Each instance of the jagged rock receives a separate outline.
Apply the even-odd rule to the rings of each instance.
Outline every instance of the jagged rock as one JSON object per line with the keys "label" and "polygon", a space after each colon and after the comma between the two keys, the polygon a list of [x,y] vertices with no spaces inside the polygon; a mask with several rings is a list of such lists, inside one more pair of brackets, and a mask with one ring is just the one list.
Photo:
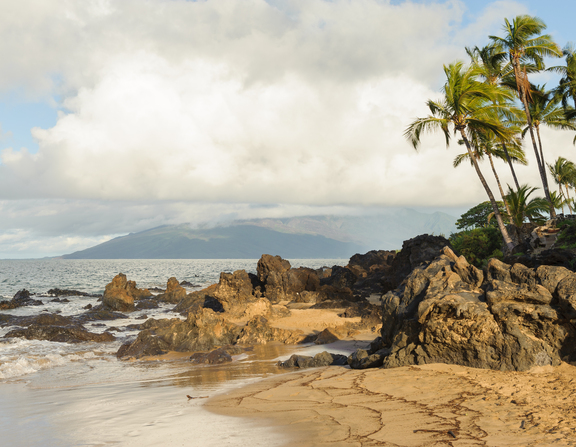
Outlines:
{"label": "jagged rock", "polygon": [[386,277],[388,277],[396,254],[394,251],[374,250],[363,254],[357,254],[351,257],[349,262],[347,268],[354,272],[357,277],[357,281],[349,287],[356,293],[359,293],[365,296],[376,293],[382,293],[382,284]]}
{"label": "jagged rock", "polygon": [[147,289],[138,289],[135,282],[127,280],[126,275],[120,273],[113,278],[112,282],[106,285],[102,300],[104,306],[112,310],[129,312],[134,310],[134,301],[139,299],[148,297],[152,295]]}
{"label": "jagged rock", "polygon": [[403,242],[402,250],[396,255],[392,262],[389,270],[382,283],[382,294],[396,289],[409,274],[419,265],[431,262],[445,246],[450,247],[449,241],[445,238],[441,236],[433,236],[425,234]]}
{"label": "jagged rock", "polygon": [[327,328],[320,332],[315,338],[314,343],[318,345],[325,344],[327,344],[335,342],[339,340],[339,338]]}
{"label": "jagged rock", "polygon": [[10,301],[0,301],[0,310],[7,310],[14,309],[20,307],[33,305],[34,306],[43,305],[43,302],[40,300],[35,300],[30,297],[30,293],[27,289],[23,289],[18,291]]}
{"label": "jagged rock", "polygon": [[221,303],[214,297],[214,293],[218,285],[214,284],[202,290],[191,292],[179,302],[173,310],[174,312],[178,312],[183,315],[187,315],[191,311],[196,311],[201,308],[209,308],[216,312],[224,312],[224,309]]}
{"label": "jagged rock", "polygon": [[253,283],[256,279],[255,275],[249,274],[244,270],[240,270],[233,273],[221,273],[219,282],[213,293],[213,295],[221,304],[225,312],[230,314],[241,315],[245,310],[247,304],[258,299],[254,294],[254,288]]}
{"label": "jagged rock", "polygon": [[216,313],[210,309],[202,309],[195,313],[189,313],[186,320],[175,319],[149,320],[142,325],[143,330],[139,334],[137,339],[122,346],[116,354],[118,358],[139,358],[145,356],[158,355],[171,351],[187,352],[206,351],[218,346],[222,346],[235,343],[241,330],[241,328],[223,318],[222,314]]}
{"label": "jagged rock", "polygon": [[367,350],[359,349],[352,354],[347,358],[347,362],[349,366],[353,369],[364,369],[378,367],[382,366],[384,362],[385,357],[390,353],[390,349],[385,348],[373,353],[369,353]]}
{"label": "jagged rock", "polygon": [[286,361],[278,361],[278,367],[291,368],[296,367],[300,368],[317,367],[336,365],[345,365],[347,360],[346,355],[334,354],[324,351],[321,353],[317,354],[313,357],[294,354]]}
{"label": "jagged rock", "polygon": [[[281,301],[300,301],[302,299],[300,295],[304,292],[314,292],[319,288],[320,282],[318,275],[313,269],[305,268],[292,269],[290,263],[278,256],[273,256],[264,254],[258,262],[257,269],[257,278],[262,285],[260,287],[264,296],[275,304]],[[310,302],[310,296],[303,298]]]}
{"label": "jagged rock", "polygon": [[75,323],[71,317],[65,317],[54,314],[43,314],[28,321],[28,327],[11,330],[3,338],[22,337],[28,339],[44,340],[58,342],[77,343],[86,341],[105,342],[116,340],[114,336],[107,332],[101,334],[91,333],[79,324]]}
{"label": "jagged rock", "polygon": [[179,303],[182,299],[186,297],[186,290],[183,288],[175,277],[168,278],[166,292],[158,295],[154,298],[159,301],[175,304]]}
{"label": "jagged rock", "polygon": [[333,266],[331,276],[322,280],[321,283],[323,285],[328,285],[332,286],[336,288],[350,288],[355,284],[358,279],[359,275],[355,274],[349,267]]}
{"label": "jagged rock", "polygon": [[157,300],[153,299],[141,299],[136,303],[135,308],[137,310],[150,309],[154,309],[159,308],[159,305]]}
{"label": "jagged rock", "polygon": [[267,319],[262,316],[257,316],[250,320],[242,330],[237,340],[237,343],[242,344],[264,344],[273,341],[277,341],[288,344],[294,344],[302,342],[305,338],[304,333],[300,330],[291,330],[275,328],[270,326]]}
{"label": "jagged rock", "polygon": [[[506,370],[526,370],[536,366],[557,365],[563,360],[570,361],[576,357],[576,331],[567,319],[575,309],[570,304],[571,295],[576,295],[576,275],[567,273],[558,267],[548,267],[535,271],[522,265],[509,266],[491,259],[487,268],[488,276],[480,288],[458,264],[459,259],[446,247],[436,259],[415,269],[396,290],[385,295],[382,303],[383,317],[382,340],[376,343],[384,368],[437,362],[458,364],[466,366]],[[364,367],[369,363],[379,363],[379,359],[367,359],[376,353],[358,351],[349,361],[350,367]],[[554,296],[558,296],[559,306],[554,304]]]}

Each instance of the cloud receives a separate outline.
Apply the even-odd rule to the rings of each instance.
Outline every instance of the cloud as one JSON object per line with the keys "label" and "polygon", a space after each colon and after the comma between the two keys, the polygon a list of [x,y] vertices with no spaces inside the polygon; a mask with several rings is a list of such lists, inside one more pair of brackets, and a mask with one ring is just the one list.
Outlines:
{"label": "cloud", "polygon": [[[19,91],[27,99],[60,97],[62,108],[55,126],[31,130],[40,147],[37,153],[9,148],[0,153],[0,198],[15,217],[5,220],[4,229],[31,228],[31,233],[14,233],[23,240],[35,237],[58,238],[63,234],[101,238],[167,223],[217,218],[217,214],[244,216],[271,204],[281,204],[282,212],[364,206],[463,206],[484,200],[485,193],[468,166],[452,169],[452,159],[461,149],[455,144],[447,151],[440,136],[426,135],[418,153],[406,143],[402,132],[415,117],[426,115],[425,100],[436,97],[443,81],[442,65],[464,57],[463,47],[485,44],[487,33],[497,31],[504,15],[525,11],[519,2],[491,2],[470,23],[462,24],[466,9],[463,1],[423,2],[292,0],[216,0],[193,2],[174,0],[75,1],[45,0],[41,5],[31,0],[10,1],[0,19],[0,93]],[[538,176],[533,169],[524,176],[531,181]],[[565,136],[549,134],[550,141],[563,140]]]}

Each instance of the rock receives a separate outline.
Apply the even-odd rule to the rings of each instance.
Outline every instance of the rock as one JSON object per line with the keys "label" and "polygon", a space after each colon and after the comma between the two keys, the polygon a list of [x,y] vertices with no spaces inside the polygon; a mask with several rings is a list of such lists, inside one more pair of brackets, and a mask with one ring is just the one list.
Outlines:
{"label": "rock", "polygon": [[382,282],[382,292],[383,294],[396,289],[409,274],[418,266],[431,262],[445,246],[450,247],[450,242],[445,238],[441,236],[433,236],[425,234],[403,242],[402,250],[394,257],[391,263],[390,268]]}
{"label": "rock", "polygon": [[242,330],[236,342],[240,344],[264,344],[272,341],[276,341],[288,344],[294,344],[302,342],[305,338],[304,333],[300,330],[291,330],[275,328],[270,326],[267,319],[262,316],[257,316],[250,320]]}
{"label": "rock", "polygon": [[564,314],[568,319],[572,320],[576,319],[576,274],[571,273],[560,280],[556,288],[556,293],[558,297],[559,304]]}
{"label": "rock", "polygon": [[[383,368],[440,362],[481,368],[524,371],[536,366],[557,365],[563,360],[576,359],[576,331],[566,318],[576,317],[576,307],[571,304],[572,294],[576,294],[576,276],[557,267],[545,267],[538,271],[522,265],[509,266],[494,260],[488,261],[487,277],[479,288],[478,283],[466,268],[462,268],[461,258],[455,258],[449,249],[443,249],[433,261],[415,268],[397,289],[385,294],[382,306],[383,318],[382,337],[369,352],[359,351],[348,359],[352,368],[362,368],[369,364],[376,365],[382,360]],[[554,296],[558,297],[559,305],[554,304]]]}
{"label": "rock", "polygon": [[186,290],[183,288],[175,277],[168,278],[166,292],[158,295],[154,298],[159,301],[175,304],[179,303],[182,299],[186,297]]}
{"label": "rock", "polygon": [[150,309],[154,309],[159,308],[159,305],[157,300],[153,299],[141,299],[136,303],[135,308],[137,310]]}
{"label": "rock", "polygon": [[0,301],[0,310],[7,310],[14,309],[20,307],[33,305],[34,306],[43,305],[43,302],[40,300],[35,300],[30,297],[30,293],[27,289],[23,289],[18,291],[10,301]]}
{"label": "rock", "polygon": [[61,289],[57,288],[53,288],[53,289],[48,290],[47,295],[52,296],[60,297],[65,296],[63,297],[75,296],[94,297],[98,297],[101,295],[94,294],[90,294],[88,293],[75,290]]}
{"label": "rock", "polygon": [[151,293],[146,289],[138,289],[135,282],[127,280],[126,275],[120,273],[113,278],[112,282],[106,285],[102,300],[104,306],[112,310],[118,311],[129,312],[135,310],[134,301],[143,298],[150,297]]}
{"label": "rock", "polygon": [[115,312],[107,308],[102,305],[88,307],[84,307],[90,310],[81,314],[75,319],[79,322],[83,323],[91,321],[112,320],[128,318],[128,316],[124,314],[119,312]]}
{"label": "rock", "polygon": [[313,357],[294,354],[286,362],[278,361],[278,367],[288,368],[299,367],[297,368],[319,367],[335,365],[345,365],[347,360],[346,356],[338,354],[334,354],[324,351],[324,352],[317,354]]}
{"label": "rock", "polygon": [[43,314],[30,320],[27,328],[14,329],[7,333],[3,338],[22,337],[28,339],[44,340],[58,342],[77,343],[86,341],[103,342],[113,341],[116,338],[111,334],[106,332],[99,334],[88,332],[85,328],[78,324],[73,322],[72,318],[53,314]]}
{"label": "rock", "polygon": [[314,341],[315,344],[319,345],[323,344],[327,344],[335,342],[339,340],[339,338],[334,334],[327,328],[328,329],[325,329],[317,335]]}
{"label": "rock", "polygon": [[240,270],[233,273],[221,273],[219,282],[213,293],[213,297],[217,299],[221,304],[225,312],[236,315],[240,315],[244,313],[247,304],[258,299],[254,294],[254,290],[253,281],[256,281],[256,276],[248,273],[244,270]]}
{"label": "rock", "polygon": [[292,269],[290,263],[278,256],[273,256],[264,254],[258,262],[257,269],[257,278],[261,285],[259,286],[264,296],[274,304],[284,301],[312,302],[314,295],[309,295],[305,296],[303,301],[301,295],[304,292],[314,292],[320,287],[320,280],[315,270],[307,268],[302,268]]}
{"label": "rock", "polygon": [[242,328],[226,320],[220,313],[216,313],[209,309],[201,309],[196,313],[189,313],[186,320],[175,319],[149,320],[142,325],[143,330],[139,334],[137,339],[122,346],[117,353],[118,358],[139,358],[145,356],[158,355],[171,351],[186,352],[207,351],[219,346],[229,345],[235,343]]}
{"label": "rock", "polygon": [[574,275],[572,272],[564,267],[551,266],[547,265],[542,265],[537,268],[535,272],[538,283],[546,288],[551,294],[555,294],[557,287],[561,280],[570,275]]}
{"label": "rock", "polygon": [[356,274],[349,267],[333,266],[331,276],[321,281],[321,285],[328,285],[332,286],[336,288],[351,288],[355,284],[358,279],[358,275]]}
{"label": "rock", "polygon": [[347,358],[347,362],[349,366],[353,369],[364,369],[378,367],[382,366],[385,358],[390,353],[390,349],[385,348],[372,354],[365,350],[360,349],[356,351]]}
{"label": "rock", "polygon": [[227,363],[232,361],[232,357],[224,348],[219,348],[214,350],[207,353],[197,353],[193,354],[190,358],[190,362],[194,364],[218,364]]}

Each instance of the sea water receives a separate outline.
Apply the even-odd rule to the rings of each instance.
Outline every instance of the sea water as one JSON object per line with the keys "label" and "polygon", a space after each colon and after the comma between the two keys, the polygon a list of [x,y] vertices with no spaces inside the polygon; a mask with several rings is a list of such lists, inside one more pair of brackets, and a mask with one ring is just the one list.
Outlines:
{"label": "sea water", "polygon": [[[101,332],[114,327],[117,341],[105,343],[62,343],[3,337],[12,327],[0,327],[0,444],[8,446],[136,445],[265,446],[281,445],[284,441],[282,436],[248,422],[211,414],[202,409],[203,398],[281,372],[274,364],[294,352],[295,347],[276,344],[255,347],[253,351],[235,357],[231,364],[210,366],[191,366],[185,356],[159,361],[120,361],[114,356],[121,344],[136,337],[139,331],[126,328],[131,324],[144,322],[146,318],[185,318],[172,311],[173,305],[163,304],[157,309],[146,309],[129,313],[125,319],[91,322],[84,325],[90,332]],[[54,288],[75,290],[98,295],[117,273],[123,273],[140,288],[165,288],[169,276],[191,283],[187,291],[198,290],[218,281],[220,273],[243,269],[254,274],[258,260],[78,260],[46,259],[42,260],[0,260],[0,296],[9,300],[17,291],[25,288],[43,302],[43,306],[30,306],[0,312],[13,315],[37,315],[43,312],[76,315],[84,312],[84,306],[98,304],[98,297],[80,296],[66,297],[70,302],[56,302],[46,292]],[[346,264],[347,260],[338,259],[290,260],[292,267],[304,266],[314,268]],[[303,346],[299,352],[312,355],[325,349],[317,346]]]}

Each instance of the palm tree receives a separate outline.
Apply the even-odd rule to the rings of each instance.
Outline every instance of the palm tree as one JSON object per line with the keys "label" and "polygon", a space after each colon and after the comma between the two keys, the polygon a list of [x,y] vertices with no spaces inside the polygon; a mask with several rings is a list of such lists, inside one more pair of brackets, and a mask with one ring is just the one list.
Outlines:
{"label": "palm tree", "polygon": [[446,144],[449,145],[451,135],[449,127],[453,127],[454,133],[459,135],[463,141],[476,172],[489,198],[506,246],[510,250],[515,246],[505,227],[495,199],[479,167],[468,137],[470,133],[481,131],[492,132],[496,137],[508,138],[508,131],[496,117],[495,111],[502,100],[510,96],[505,91],[496,86],[481,83],[476,80],[478,74],[477,70],[472,67],[464,69],[462,61],[443,67],[447,80],[443,87],[443,98],[439,101],[428,100],[427,104],[431,114],[425,118],[419,118],[409,125],[404,135],[417,150],[419,146],[422,132],[440,130],[444,133]]}
{"label": "palm tree", "polygon": [[509,187],[508,195],[506,196],[512,213],[511,219],[511,223],[518,228],[521,228],[523,224],[527,219],[532,222],[541,223],[545,220],[541,213],[545,211],[549,208],[549,202],[542,198],[534,198],[529,200],[529,196],[538,188],[533,187],[531,188],[527,185],[522,185],[518,191],[514,191]]}
{"label": "palm tree", "polygon": [[[576,130],[576,126],[568,121],[566,119],[564,111],[560,105],[560,97],[556,95],[551,91],[546,91],[545,86],[535,86],[532,90],[531,94],[532,100],[529,104],[529,110],[532,120],[532,124],[537,136],[541,160],[545,162],[542,146],[542,142],[540,134],[540,126],[545,125],[552,128],[565,130],[567,129]],[[530,130],[529,126],[526,126],[522,133],[522,137]]]}
{"label": "palm tree", "polygon": [[[510,63],[505,63],[507,58],[507,54],[501,51],[494,45],[488,45],[481,48],[476,46],[473,49],[466,47],[466,52],[470,56],[472,65],[478,70],[479,77],[483,78],[485,83],[492,85],[501,85],[508,86],[505,80],[509,78],[514,73]],[[513,145],[515,154],[522,153],[523,164],[527,164],[519,139],[513,136],[509,141],[501,141],[499,144],[504,154],[504,159],[508,162],[517,190],[520,186],[512,163],[513,159],[508,152],[508,147]],[[517,127],[509,120],[510,116],[514,117],[513,122],[518,121],[514,118],[519,115],[517,110],[511,103],[507,105],[510,110],[502,109],[510,113],[503,113],[502,119],[504,123],[514,129],[514,134],[519,133]],[[504,195],[501,187],[499,183],[501,194]]]}
{"label": "palm tree", "polygon": [[[500,143],[492,136],[488,136],[485,134],[479,134],[472,137],[470,141],[474,149],[474,154],[477,160],[482,160],[485,155],[488,159],[503,201],[509,215],[510,213],[509,207],[505,199],[505,194],[501,184],[500,177],[496,169],[494,162],[494,158],[500,159],[512,163],[512,161],[519,163],[523,165],[527,165],[525,155],[521,148],[512,147],[510,151],[504,151],[505,144]],[[455,168],[459,166],[463,161],[467,160],[472,162],[467,152],[456,156],[453,162]],[[461,139],[458,144],[464,144]],[[517,182],[515,175],[514,180]]]}
{"label": "palm tree", "polygon": [[554,208],[551,203],[544,163],[541,159],[532,127],[532,121],[528,104],[530,100],[530,86],[527,73],[526,62],[532,62],[539,70],[544,68],[543,57],[548,56],[561,57],[562,53],[558,46],[549,35],[538,35],[547,27],[540,18],[525,15],[519,15],[511,23],[505,18],[504,32],[506,37],[489,36],[502,53],[507,53],[514,72],[516,88],[526,114],[526,118],[546,198],[550,203],[550,211],[551,217],[555,216]]}
{"label": "palm tree", "polygon": [[576,165],[563,157],[558,157],[554,165],[548,164],[548,168],[555,182],[559,187],[559,191],[563,196],[562,187],[563,185],[566,190],[566,204],[567,202],[571,214],[573,214],[573,210],[571,204],[571,200],[569,194],[569,186],[573,185],[576,181]]}
{"label": "palm tree", "polygon": [[562,51],[566,59],[566,66],[561,66],[551,67],[547,70],[558,72],[562,77],[557,88],[556,92],[561,98],[564,109],[568,109],[568,102],[571,97],[574,104],[574,109],[576,109],[576,50],[573,44],[569,42]]}

